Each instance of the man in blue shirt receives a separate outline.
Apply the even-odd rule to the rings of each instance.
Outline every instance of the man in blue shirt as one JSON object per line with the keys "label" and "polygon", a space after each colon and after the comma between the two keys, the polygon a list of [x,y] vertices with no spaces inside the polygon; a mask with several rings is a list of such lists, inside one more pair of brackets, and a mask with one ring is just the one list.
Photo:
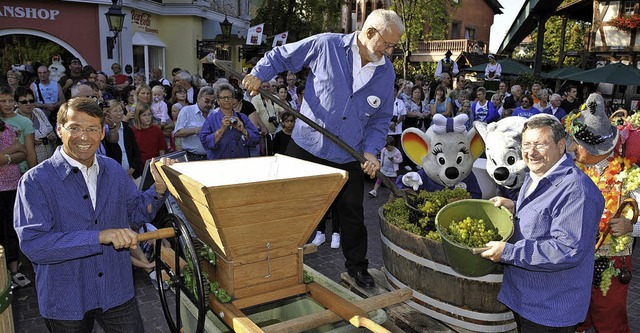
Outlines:
{"label": "man in blue shirt", "polygon": [[[130,254],[127,249],[137,247],[136,235],[129,226],[138,228],[151,220],[163,202],[163,196],[167,187],[152,163],[152,174],[156,184],[142,194],[126,172],[115,160],[95,154],[104,135],[104,113],[93,99],[78,97],[62,105],[57,116],[57,132],[63,143],[50,158],[28,171],[19,182],[14,212],[14,226],[18,235],[21,249],[33,264],[36,276],[39,310],[51,332],[91,332],[96,319],[107,332],[144,332],[135,298]],[[166,164],[171,164],[170,160],[162,160]]]}
{"label": "man in blue shirt", "polygon": [[302,121],[297,121],[287,151],[288,155],[349,171],[349,179],[333,205],[332,217],[339,219],[343,252],[346,258],[345,265],[349,274],[354,277],[358,284],[368,288],[374,286],[373,278],[367,271],[367,231],[364,224],[363,199],[364,184],[363,171],[373,178],[380,166],[376,156],[385,145],[388,130],[393,111],[395,73],[390,60],[385,57],[390,55],[404,32],[404,24],[395,12],[387,10],[375,10],[367,18],[361,31],[346,35],[330,33],[316,35],[298,42],[275,48],[259,61],[250,74],[244,78],[243,83],[249,90],[256,91],[261,83],[286,70],[297,72],[306,67],[310,69],[300,112],[337,136],[357,151],[362,152],[367,162],[361,165],[351,156],[334,143]]}
{"label": "man in blue shirt", "polygon": [[505,263],[502,287],[497,299],[513,311],[519,333],[545,332],[574,333],[578,323],[584,321],[589,305],[593,272],[595,243],[601,214],[604,208],[604,198],[593,181],[578,168],[565,152],[566,141],[564,128],[554,116],[542,114],[531,117],[525,124],[522,137],[522,156],[530,171],[525,178],[516,204],[509,199],[498,197],[492,199],[496,206],[503,206],[514,212],[514,235],[507,241],[492,241],[487,244],[490,248],[481,255],[495,262]]}

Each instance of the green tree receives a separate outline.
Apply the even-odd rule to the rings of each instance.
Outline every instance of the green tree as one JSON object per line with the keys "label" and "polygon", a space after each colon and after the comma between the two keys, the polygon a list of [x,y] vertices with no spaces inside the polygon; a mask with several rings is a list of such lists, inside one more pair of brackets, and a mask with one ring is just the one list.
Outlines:
{"label": "green tree", "polygon": [[11,69],[11,65],[24,64],[34,64],[38,63],[48,65],[51,63],[51,57],[56,54],[64,55],[72,55],[61,46],[51,41],[37,36],[16,34],[14,35],[7,35],[0,37],[0,45],[5,45],[0,51],[0,70],[4,71]]}
{"label": "green tree", "polygon": [[265,23],[265,34],[269,36],[286,31],[290,31],[288,41],[296,41],[315,34],[323,32],[340,32],[341,0],[264,0],[258,9],[255,17],[251,22],[252,25]]}
{"label": "green tree", "polygon": [[[562,32],[562,17],[552,16],[545,24],[544,45],[542,54],[543,62],[557,64],[559,57],[561,36]],[[591,23],[573,20],[567,20],[564,49],[565,53],[569,51],[575,51],[582,54],[587,48],[587,39]],[[523,56],[515,58],[525,58],[530,59],[535,57],[538,33],[537,29],[530,36],[532,41],[527,53]],[[572,65],[576,65],[580,63],[580,58],[572,57],[564,59],[563,66]]]}
{"label": "green tree", "polygon": [[402,72],[405,79],[410,75],[409,57],[411,51],[415,50],[415,43],[422,40],[441,39],[445,39],[447,34],[450,17],[450,12],[454,10],[459,4],[457,0],[391,0],[391,9],[397,12],[402,19],[405,25],[406,31],[401,40],[399,47],[403,51],[402,68]]}

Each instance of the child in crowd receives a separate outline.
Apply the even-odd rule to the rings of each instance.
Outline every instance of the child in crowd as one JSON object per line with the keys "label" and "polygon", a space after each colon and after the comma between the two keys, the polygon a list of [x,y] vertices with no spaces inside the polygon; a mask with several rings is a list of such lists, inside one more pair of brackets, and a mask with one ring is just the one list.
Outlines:
{"label": "child in crowd", "polygon": [[276,133],[273,142],[274,153],[284,154],[290,141],[295,122],[295,118],[293,114],[289,112],[286,112],[281,115],[282,130]]}
{"label": "child in crowd", "polygon": [[[380,155],[381,167],[380,171],[389,178],[391,182],[395,183],[397,172],[399,168],[399,164],[402,163],[403,159],[401,152],[395,147],[395,139],[389,135],[386,140],[386,144],[385,149],[382,149]],[[375,184],[373,189],[368,193],[372,197],[377,197],[377,191],[380,186],[382,182],[378,177]]]}
{"label": "child in crowd", "polygon": [[166,125],[170,121],[168,113],[168,108],[166,102],[164,101],[165,93],[165,88],[161,85],[155,85],[151,90],[152,94],[152,98],[151,109],[154,123],[162,127]]}
{"label": "child in crowd", "polygon": [[[182,138],[176,138],[171,130],[170,135],[170,140],[169,147],[170,151],[178,151],[182,150],[181,141],[182,143]],[[181,110],[186,104],[178,103],[176,103],[172,105],[171,110],[171,115],[172,123],[175,127],[175,123]]]}

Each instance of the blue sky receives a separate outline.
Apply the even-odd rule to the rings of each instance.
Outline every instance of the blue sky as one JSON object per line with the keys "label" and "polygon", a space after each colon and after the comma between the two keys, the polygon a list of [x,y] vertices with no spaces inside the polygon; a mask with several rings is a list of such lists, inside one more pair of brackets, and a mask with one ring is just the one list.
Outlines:
{"label": "blue sky", "polygon": [[496,52],[498,49],[508,30],[511,26],[515,18],[523,4],[526,0],[499,0],[500,4],[504,7],[503,14],[497,15],[494,16],[494,23],[491,28],[490,45],[490,52]]}

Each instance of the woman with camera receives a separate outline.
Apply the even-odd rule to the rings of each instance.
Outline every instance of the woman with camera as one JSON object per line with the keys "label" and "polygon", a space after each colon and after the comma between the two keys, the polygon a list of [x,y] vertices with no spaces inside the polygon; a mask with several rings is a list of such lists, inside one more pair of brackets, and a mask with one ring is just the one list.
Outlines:
{"label": "woman with camera", "polygon": [[[264,149],[261,155],[273,155],[273,150],[272,141],[273,137],[280,127],[280,116],[284,111],[284,109],[270,100],[259,94],[254,96],[251,101],[256,109],[261,120],[264,124],[268,132],[264,137],[264,139],[261,145]],[[269,91],[271,88],[269,82],[262,82],[262,88]]]}
{"label": "woman with camera", "polygon": [[249,150],[249,146],[255,146],[259,140],[259,134],[256,128],[246,115],[233,111],[234,86],[225,83],[223,84],[217,84],[215,88],[215,94],[219,107],[210,112],[199,134],[203,146],[207,151],[207,159],[211,160],[222,159],[250,157]]}
{"label": "woman with camera", "polygon": [[18,106],[17,110],[19,114],[31,120],[33,124],[35,139],[35,149],[37,164],[52,156],[56,146],[57,138],[52,126],[47,117],[43,111],[35,107],[35,101],[34,94],[31,89],[19,86],[21,87],[15,88],[14,98]]}

